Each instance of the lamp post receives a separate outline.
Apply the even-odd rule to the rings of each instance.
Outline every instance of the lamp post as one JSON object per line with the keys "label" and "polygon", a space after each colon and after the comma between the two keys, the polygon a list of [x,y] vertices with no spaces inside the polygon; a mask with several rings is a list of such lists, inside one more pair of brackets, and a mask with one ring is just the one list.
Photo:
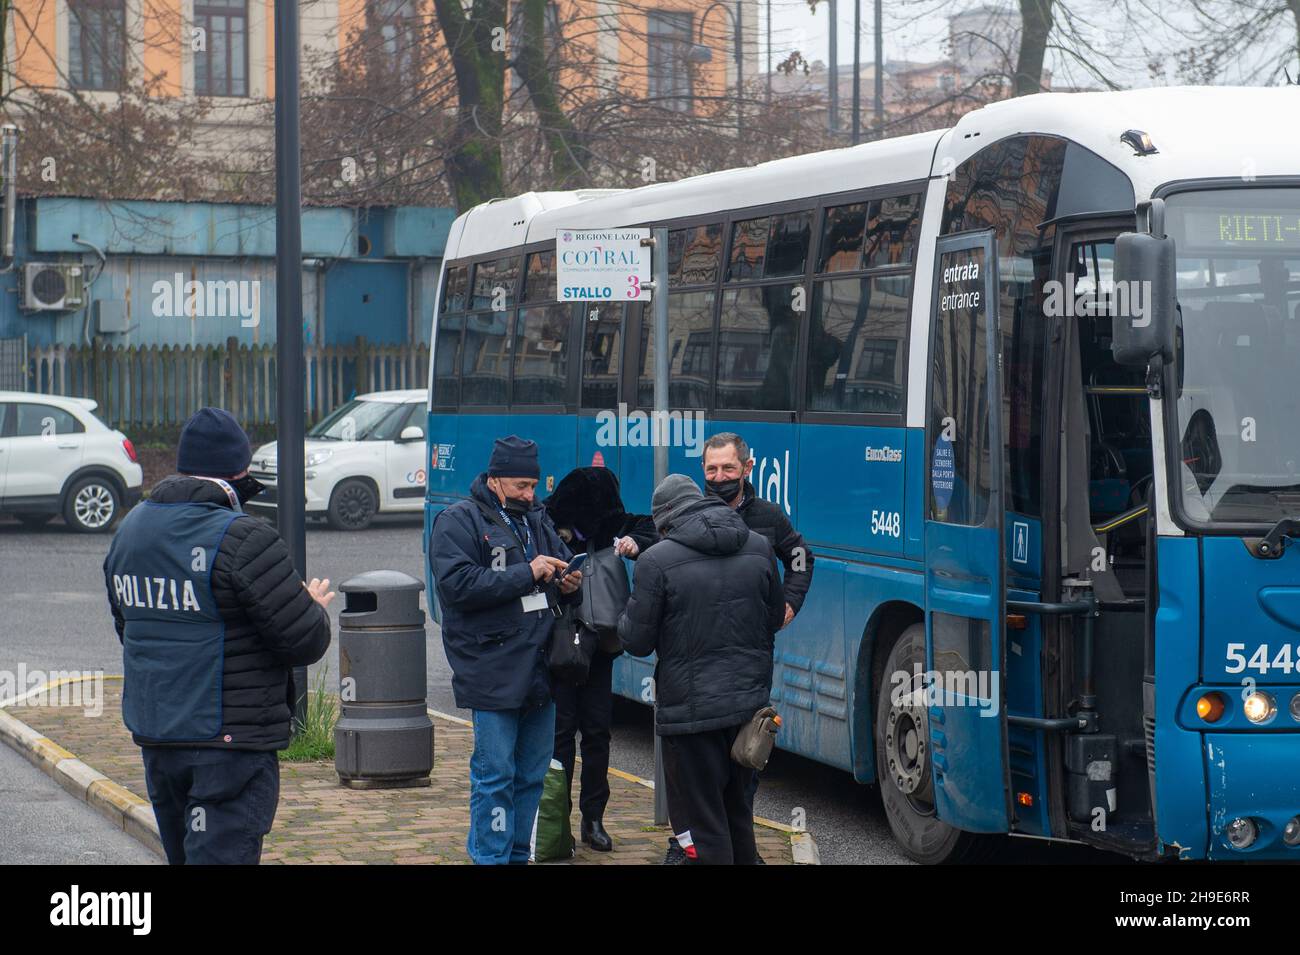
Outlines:
{"label": "lamp post", "polygon": [[874,53],[875,65],[874,88],[874,111],[875,139],[883,138],[884,119],[883,98],[883,0],[875,0],[874,9]]}
{"label": "lamp post", "polygon": [[852,112],[851,139],[854,146],[860,142],[861,125],[860,116],[861,95],[860,58],[861,23],[861,0],[854,0],[853,70],[852,89]]}
{"label": "lamp post", "polygon": [[[276,349],[278,385],[276,422],[278,455],[277,526],[299,573],[305,576],[304,376],[302,299],[299,34],[299,8],[295,0],[274,0],[275,101],[276,245],[277,344]],[[308,668],[293,668],[294,734],[306,719]]]}
{"label": "lamp post", "polygon": [[736,91],[737,133],[739,137],[743,131],[743,90],[744,76],[743,55],[742,4],[741,0],[735,0],[734,7],[729,7],[724,0],[715,0],[704,9],[699,19],[698,39],[689,56],[691,62],[704,63],[712,61],[712,49],[704,43],[704,26],[709,13],[716,7],[720,7],[731,16],[734,28],[734,56],[736,64]]}

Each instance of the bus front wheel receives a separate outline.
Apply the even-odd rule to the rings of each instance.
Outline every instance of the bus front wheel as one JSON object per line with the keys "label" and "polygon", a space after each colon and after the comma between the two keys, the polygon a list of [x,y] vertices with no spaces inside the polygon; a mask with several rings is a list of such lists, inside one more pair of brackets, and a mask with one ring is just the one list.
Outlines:
{"label": "bus front wheel", "polygon": [[916,693],[925,665],[925,628],[923,622],[909,626],[894,643],[879,678],[875,726],[877,776],[886,816],[895,840],[908,857],[925,865],[968,861],[989,847],[989,839],[960,830],[940,820],[935,813],[933,776],[927,711],[922,694]]}

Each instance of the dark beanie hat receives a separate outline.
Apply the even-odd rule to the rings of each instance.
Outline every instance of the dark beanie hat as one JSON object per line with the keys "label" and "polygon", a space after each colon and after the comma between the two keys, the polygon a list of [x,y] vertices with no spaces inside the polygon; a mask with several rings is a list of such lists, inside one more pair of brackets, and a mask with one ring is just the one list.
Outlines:
{"label": "dark beanie hat", "polygon": [[534,441],[512,435],[495,441],[488,468],[488,477],[507,477],[540,479],[540,470],[538,460],[538,448]]}
{"label": "dark beanie hat", "polygon": [[670,473],[655,489],[652,496],[652,520],[661,534],[670,530],[681,513],[703,497],[699,488],[692,479],[684,475]]}
{"label": "dark beanie hat", "polygon": [[246,470],[251,460],[251,447],[247,435],[229,412],[217,408],[205,407],[196,412],[186,423],[180,435],[177,458],[177,470],[185,474],[224,478],[229,478]]}

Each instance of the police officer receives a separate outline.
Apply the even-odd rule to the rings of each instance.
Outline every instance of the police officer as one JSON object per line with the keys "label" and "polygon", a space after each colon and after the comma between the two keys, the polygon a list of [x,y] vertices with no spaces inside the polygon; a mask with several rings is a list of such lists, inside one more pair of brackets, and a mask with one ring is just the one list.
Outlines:
{"label": "police officer", "polygon": [[249,439],[232,416],[222,409],[202,408],[185,424],[178,447],[177,474],[166,478],[120,523],[104,565],[109,604],[124,651],[123,719],[142,751],[147,786],[167,858],[170,864],[256,864],[275,815],[279,790],[278,751],[289,744],[292,701],[290,669],[319,661],[330,642],[328,580],[304,583],[273,526],[243,513],[241,505],[264,488],[246,472],[251,458]]}

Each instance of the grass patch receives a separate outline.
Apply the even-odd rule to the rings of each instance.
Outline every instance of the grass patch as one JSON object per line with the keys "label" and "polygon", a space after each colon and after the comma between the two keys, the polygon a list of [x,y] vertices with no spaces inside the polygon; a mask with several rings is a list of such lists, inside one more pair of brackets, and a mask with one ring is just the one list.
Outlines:
{"label": "grass patch", "polygon": [[334,728],[339,716],[337,697],[326,689],[328,667],[323,667],[307,695],[307,711],[305,721],[301,726],[294,725],[297,732],[293,735],[289,747],[279,753],[280,761],[291,762],[304,762],[326,760],[333,760],[335,755]]}

